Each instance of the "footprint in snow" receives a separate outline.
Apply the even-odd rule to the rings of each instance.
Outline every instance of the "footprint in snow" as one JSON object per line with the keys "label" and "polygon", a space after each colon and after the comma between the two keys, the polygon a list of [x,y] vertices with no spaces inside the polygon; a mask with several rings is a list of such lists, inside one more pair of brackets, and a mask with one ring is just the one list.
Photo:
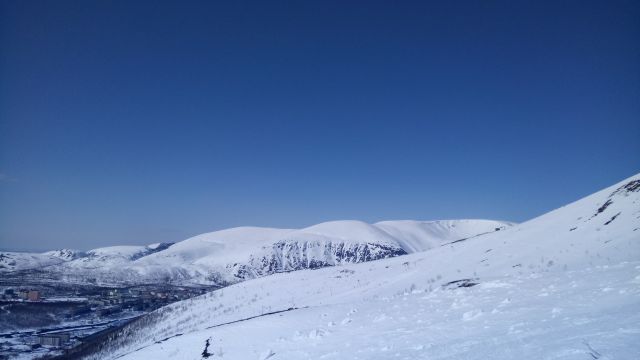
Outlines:
{"label": "footprint in snow", "polygon": [[305,338],[304,334],[300,331],[295,331],[294,335],[293,336],[293,340],[297,340],[295,341],[301,340]]}
{"label": "footprint in snow", "polygon": [[420,344],[412,347],[413,350],[417,350],[418,351],[428,349],[429,349],[433,346],[430,344],[425,345],[427,346]]}
{"label": "footprint in snow", "polygon": [[325,336],[329,333],[327,330],[321,329],[314,329],[309,332],[308,337],[311,339],[319,339]]}
{"label": "footprint in snow", "polygon": [[373,322],[381,322],[386,320],[390,318],[385,314],[381,314],[377,316],[373,319]]}
{"label": "footprint in snow", "polygon": [[346,325],[352,322],[352,319],[350,318],[346,318],[341,321],[341,325]]}
{"label": "footprint in snow", "polygon": [[459,302],[458,299],[455,299],[452,303],[450,307],[452,309],[458,309],[464,306],[465,304],[463,302]]}
{"label": "footprint in snow", "polygon": [[483,312],[480,310],[474,310],[466,312],[465,312],[462,317],[462,320],[465,321],[470,321],[475,319],[481,316]]}

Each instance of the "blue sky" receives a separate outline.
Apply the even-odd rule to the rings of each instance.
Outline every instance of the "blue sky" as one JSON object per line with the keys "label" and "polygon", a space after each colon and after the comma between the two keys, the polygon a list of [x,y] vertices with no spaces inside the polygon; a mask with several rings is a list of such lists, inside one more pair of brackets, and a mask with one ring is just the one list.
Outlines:
{"label": "blue sky", "polygon": [[388,219],[483,218],[524,221],[640,172],[640,3],[633,1],[458,1],[454,2],[326,1],[172,1],[12,1],[0,0],[0,249],[40,250],[67,247],[85,249],[108,245],[177,241],[199,233],[241,225],[300,227],[334,219],[358,219],[370,222]]}

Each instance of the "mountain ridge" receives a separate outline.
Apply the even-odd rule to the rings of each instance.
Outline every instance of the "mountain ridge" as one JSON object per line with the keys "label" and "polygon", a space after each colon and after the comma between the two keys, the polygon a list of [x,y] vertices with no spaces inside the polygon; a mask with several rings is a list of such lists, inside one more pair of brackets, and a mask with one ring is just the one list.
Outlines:
{"label": "mountain ridge", "polygon": [[505,229],[514,223],[475,219],[422,221],[407,220],[387,221],[371,224],[355,220],[342,220],[325,222],[300,229],[282,229],[248,226],[231,228],[198,235],[176,243],[161,243],[144,246],[113,246],[95,249],[84,252],[65,249],[38,254],[3,252],[0,256],[0,272],[8,273],[17,271],[42,270],[63,281],[80,281],[103,284],[140,283],[163,283],[224,285],[274,273],[370,261],[428,250],[448,242]]}

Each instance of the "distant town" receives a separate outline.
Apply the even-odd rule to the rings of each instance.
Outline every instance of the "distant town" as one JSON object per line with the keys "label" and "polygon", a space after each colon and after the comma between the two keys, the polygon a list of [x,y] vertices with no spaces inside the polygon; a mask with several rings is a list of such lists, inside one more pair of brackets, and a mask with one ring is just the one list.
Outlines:
{"label": "distant town", "polygon": [[129,322],[133,321],[158,308],[173,302],[195,297],[213,289],[209,287],[195,287],[164,285],[135,285],[123,287],[103,287],[95,285],[77,285],[44,283],[20,284],[3,278],[0,282],[0,348],[0,360],[8,359],[16,356],[30,354],[29,358],[50,359],[70,354],[94,343],[104,336]]}

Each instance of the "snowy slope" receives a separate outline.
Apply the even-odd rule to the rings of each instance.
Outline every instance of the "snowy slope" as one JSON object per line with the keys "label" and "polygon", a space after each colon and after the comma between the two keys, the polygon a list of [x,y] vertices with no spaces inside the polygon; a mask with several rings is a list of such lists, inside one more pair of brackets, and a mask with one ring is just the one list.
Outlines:
{"label": "snowy slope", "polygon": [[606,189],[522,224],[489,234],[401,257],[316,270],[276,274],[244,282],[186,301],[172,304],[127,327],[91,359],[110,359],[125,355],[122,359],[201,359],[203,354],[212,353],[208,358],[261,359],[460,359],[540,359],[640,359],[640,220],[640,174]]}
{"label": "snowy slope", "polygon": [[0,273],[4,272],[25,270],[28,269],[39,269],[53,265],[57,265],[86,256],[85,253],[76,250],[66,249],[61,249],[40,253],[10,252],[0,252]]}
{"label": "snowy slope", "polygon": [[406,220],[404,221],[385,221],[374,224],[379,228],[385,231],[398,240],[401,247],[408,253],[423,251],[428,250],[449,243],[506,229],[509,225],[513,227],[514,223],[499,223],[495,221],[487,220],[451,220],[429,221],[418,221]]}
{"label": "snowy slope", "polygon": [[88,251],[84,257],[69,262],[64,265],[71,267],[94,268],[104,267],[106,263],[109,266],[118,266],[127,265],[131,262],[154,253],[164,250],[170,247],[173,244],[153,244],[146,246],[116,246],[100,248]]}
{"label": "snowy slope", "polygon": [[4,270],[44,269],[64,281],[96,281],[102,284],[145,283],[169,282],[184,284],[203,284],[224,285],[274,273],[316,268],[381,259],[430,249],[447,243],[507,228],[511,223],[486,220],[445,220],[428,222],[410,221],[390,221],[371,225],[358,221],[332,221],[301,229],[281,229],[250,227],[242,227],[202,234],[175,244],[155,244],[147,246],[116,246],[91,250],[83,254],[76,253],[72,256],[54,256],[53,252],[44,254],[27,254],[3,253],[8,258],[12,258],[12,266],[6,265]]}
{"label": "snowy slope", "polygon": [[0,272],[13,271],[17,271],[26,269],[37,268],[62,263],[66,260],[54,255],[49,252],[40,254],[36,253],[12,252],[0,252]]}
{"label": "snowy slope", "polygon": [[208,276],[204,280],[234,282],[273,273],[310,268],[315,268],[351,262],[361,262],[405,254],[394,237],[372,225],[357,221],[336,221],[320,224],[299,230],[246,227],[230,229],[201,235],[184,241],[168,250],[140,260],[133,265],[139,272],[150,271],[156,273],[164,271],[175,271],[173,266],[166,264],[178,264],[179,269],[188,269],[190,278]]}

